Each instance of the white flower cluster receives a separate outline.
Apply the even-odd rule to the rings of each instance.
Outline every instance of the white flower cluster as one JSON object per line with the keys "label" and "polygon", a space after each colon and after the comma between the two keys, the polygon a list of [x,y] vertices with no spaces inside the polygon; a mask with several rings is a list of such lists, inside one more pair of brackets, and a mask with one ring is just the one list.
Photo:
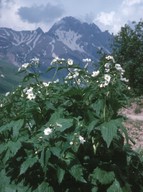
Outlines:
{"label": "white flower cluster", "polygon": [[109,55],[105,57],[105,59],[110,61],[111,60],[114,64],[115,62],[114,57],[110,55]]}
{"label": "white flower cluster", "polygon": [[79,75],[80,69],[74,68],[76,69],[74,69],[68,73],[68,75],[64,78],[67,79],[73,79],[78,77]]}
{"label": "white flower cluster", "polygon": [[[51,61],[51,65],[55,63],[57,63],[61,64],[65,63],[66,60],[63,58],[56,57]],[[72,63],[74,63],[72,59],[69,58],[67,61],[67,64],[70,66],[74,64]]]}
{"label": "white flower cluster", "polygon": [[[107,58],[105,59],[110,61],[106,63],[105,63],[104,67],[105,71],[104,78],[103,82],[98,86],[101,87],[105,87],[110,83],[111,79],[111,74],[109,74],[110,70],[112,69],[116,69],[120,77],[120,80],[126,82],[128,82],[128,79],[124,78],[126,77],[123,77],[125,70],[124,71],[120,64],[116,63],[115,62],[114,58],[113,57],[109,55],[109,56],[104,57]],[[94,75],[94,74],[95,73],[91,74]],[[96,76],[96,73],[95,74]],[[115,74],[114,75],[115,77]]]}
{"label": "white flower cluster", "polygon": [[119,70],[120,76],[120,80],[126,82],[130,81],[124,77],[123,76],[125,71],[121,66],[120,64],[115,64],[115,67],[118,72]]}
{"label": "white flower cluster", "polygon": [[44,129],[44,135],[48,136],[49,135],[52,133],[52,129],[48,127],[49,128]]}
{"label": "white flower cluster", "polygon": [[51,61],[51,65],[55,63],[63,64],[64,61],[65,63],[65,59],[64,58],[60,58],[57,56]]}
{"label": "white flower cluster", "polygon": [[26,98],[30,100],[32,100],[36,98],[36,97],[33,92],[33,87],[28,88],[30,89],[26,88],[22,91],[28,96]]}
{"label": "white flower cluster", "polygon": [[42,83],[44,87],[50,87],[48,86],[52,83],[50,82],[46,83],[48,82],[44,82]]}
{"label": "white flower cluster", "polygon": [[79,138],[80,143],[83,144],[84,144],[86,140],[80,135]]}
{"label": "white flower cluster", "polygon": [[108,74],[104,74],[104,79],[103,84],[102,82],[99,86],[100,88],[108,86],[109,82],[110,84],[111,76]]}
{"label": "white flower cluster", "polygon": [[39,64],[40,61],[39,58],[35,57],[36,58],[31,59],[31,63],[36,65]]}
{"label": "white flower cluster", "polygon": [[25,70],[30,66],[34,64],[35,66],[39,64],[40,61],[38,57],[37,59],[36,57],[30,60],[32,61],[30,63],[26,63],[22,64],[22,65],[18,70],[19,73],[20,71]]}
{"label": "white flower cluster", "polygon": [[98,69],[97,71],[93,71],[91,75],[93,77],[95,77],[99,75],[100,71]]}

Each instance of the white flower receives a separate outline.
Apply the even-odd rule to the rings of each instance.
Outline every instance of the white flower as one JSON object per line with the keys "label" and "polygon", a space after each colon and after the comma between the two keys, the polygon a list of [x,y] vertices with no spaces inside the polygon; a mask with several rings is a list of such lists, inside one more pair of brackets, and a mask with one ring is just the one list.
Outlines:
{"label": "white flower", "polygon": [[67,61],[68,65],[73,65],[73,60],[72,59],[68,59]]}
{"label": "white flower", "polygon": [[43,82],[43,84],[46,88],[47,87],[49,86],[51,82],[45,83],[47,82]]}
{"label": "white flower", "polygon": [[27,97],[27,99],[32,100],[36,98],[36,96],[32,93],[33,94],[28,94]]}
{"label": "white flower", "polygon": [[109,83],[111,79],[110,75],[106,74],[105,73],[104,78],[107,83]]}
{"label": "white flower", "polygon": [[106,74],[104,76],[104,80],[106,80],[102,82],[99,86],[100,88],[105,87],[109,84],[111,79],[110,75]]}
{"label": "white flower", "polygon": [[7,92],[5,95],[6,96],[7,96],[11,93],[9,92]]}
{"label": "white flower", "polygon": [[77,84],[80,85],[81,81],[80,79],[77,79]]}
{"label": "white flower", "polygon": [[39,64],[39,58],[35,57],[36,58],[31,59],[31,62],[35,64]]}
{"label": "white flower", "polygon": [[110,68],[111,64],[112,63],[105,63],[104,67],[108,69]]}
{"label": "white flower", "polygon": [[29,63],[25,63],[18,69],[18,73],[19,72],[22,70],[26,69],[31,65]]}
{"label": "white flower", "polygon": [[125,82],[129,82],[129,80],[124,77],[122,77],[121,75],[120,80]]}
{"label": "white flower", "polygon": [[57,80],[53,81],[53,83],[58,83],[59,81],[59,79],[55,79]]}
{"label": "white flower", "polygon": [[100,88],[105,87],[104,84],[100,84],[99,86]]}
{"label": "white flower", "polygon": [[73,145],[73,141],[72,142],[71,140],[70,145]]}
{"label": "white flower", "polygon": [[105,57],[107,60],[112,60],[114,63],[115,61],[113,57],[114,56],[109,55]]}
{"label": "white flower", "polygon": [[30,94],[33,93],[33,87],[30,87],[30,88],[26,90],[26,94]]}
{"label": "white flower", "polygon": [[97,71],[93,71],[91,76],[94,77],[98,76],[99,74],[99,70]]}
{"label": "white flower", "polygon": [[26,63],[22,65],[21,68],[25,69],[31,64],[28,63]]}
{"label": "white flower", "polygon": [[23,92],[27,95],[27,99],[31,100],[36,98],[36,97],[33,92],[33,87],[28,88],[30,89],[27,88],[23,89]]}
{"label": "white flower", "polygon": [[5,77],[2,73],[0,76],[3,78]]}
{"label": "white flower", "polygon": [[51,62],[51,64],[53,64],[59,61],[60,61],[60,59],[57,55]]}
{"label": "white flower", "polygon": [[79,136],[79,140],[81,144],[84,144],[85,140],[82,136]]}
{"label": "white flower", "polygon": [[50,135],[52,133],[52,129],[48,127],[48,129],[47,127],[44,131],[44,135]]}
{"label": "white flower", "polygon": [[106,67],[105,71],[106,73],[110,72],[110,69],[107,69]]}
{"label": "white flower", "polygon": [[119,71],[123,74],[125,72],[121,66],[120,64],[115,64],[116,71],[117,70]]}
{"label": "white flower", "polygon": [[73,78],[75,78],[79,76],[79,73],[77,72],[75,72],[73,76]]}
{"label": "white flower", "polygon": [[70,72],[65,78],[66,79],[73,79],[73,77]]}

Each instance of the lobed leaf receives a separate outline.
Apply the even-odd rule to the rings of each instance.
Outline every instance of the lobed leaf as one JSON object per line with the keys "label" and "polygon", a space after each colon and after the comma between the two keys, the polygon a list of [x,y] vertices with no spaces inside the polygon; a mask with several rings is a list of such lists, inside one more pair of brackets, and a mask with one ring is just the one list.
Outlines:
{"label": "lobed leaf", "polygon": [[93,171],[92,178],[92,183],[95,184],[96,184],[97,180],[98,181],[102,184],[104,185],[109,184],[113,182],[115,178],[115,176],[114,172],[111,171],[109,172],[103,170],[98,167]]}
{"label": "lobed leaf", "polygon": [[121,121],[122,120],[118,119],[113,120],[115,119],[111,120],[108,122],[103,123],[101,126],[101,130],[102,136],[107,145],[107,147],[109,147],[113,139],[117,134],[117,131],[118,129],[121,125]]}
{"label": "lobed leaf", "polygon": [[81,165],[77,164],[77,165],[72,166],[70,170],[69,169],[70,174],[74,177],[76,181],[80,181],[84,183],[86,183],[86,181],[83,176],[83,167]]}
{"label": "lobed leaf", "polygon": [[26,172],[28,168],[32,167],[38,160],[38,159],[34,157],[35,158],[30,157],[26,159],[22,164],[20,170],[20,175]]}
{"label": "lobed leaf", "polygon": [[107,192],[123,192],[122,188],[121,188],[119,183],[115,178],[115,180],[111,186],[107,189]]}

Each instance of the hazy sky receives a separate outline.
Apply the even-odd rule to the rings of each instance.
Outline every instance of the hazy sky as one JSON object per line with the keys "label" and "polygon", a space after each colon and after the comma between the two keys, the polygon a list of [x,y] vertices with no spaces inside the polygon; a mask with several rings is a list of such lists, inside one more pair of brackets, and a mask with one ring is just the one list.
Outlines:
{"label": "hazy sky", "polygon": [[62,18],[66,16],[73,16],[82,21],[84,21],[97,24],[101,30],[109,30],[109,32],[115,33],[119,31],[120,27],[127,23],[131,21],[139,21],[143,16],[143,0],[46,0],[0,0],[0,27],[8,27],[17,30],[27,30],[31,29],[32,30],[41,27],[44,31],[48,31],[51,26],[57,21]]}

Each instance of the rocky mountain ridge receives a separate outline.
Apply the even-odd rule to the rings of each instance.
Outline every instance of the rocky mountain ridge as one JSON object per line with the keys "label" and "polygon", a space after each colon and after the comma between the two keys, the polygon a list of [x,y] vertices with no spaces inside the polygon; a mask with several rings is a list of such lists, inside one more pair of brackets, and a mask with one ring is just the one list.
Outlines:
{"label": "rocky mountain ridge", "polygon": [[94,24],[83,23],[76,19],[72,17],[65,17],[53,25],[49,31],[44,33],[41,28],[31,31],[16,31],[12,29],[6,28],[0,28],[0,58],[8,58],[10,62],[14,64],[19,66],[24,63],[29,62],[31,58],[37,57],[40,59],[41,63],[44,68],[49,65],[52,59],[57,56],[61,58],[66,58],[64,59],[70,58],[79,63],[85,58],[89,58],[95,61],[99,60],[99,56],[98,51],[102,50],[109,55],[111,51],[111,46],[114,37],[107,31],[103,32]]}

